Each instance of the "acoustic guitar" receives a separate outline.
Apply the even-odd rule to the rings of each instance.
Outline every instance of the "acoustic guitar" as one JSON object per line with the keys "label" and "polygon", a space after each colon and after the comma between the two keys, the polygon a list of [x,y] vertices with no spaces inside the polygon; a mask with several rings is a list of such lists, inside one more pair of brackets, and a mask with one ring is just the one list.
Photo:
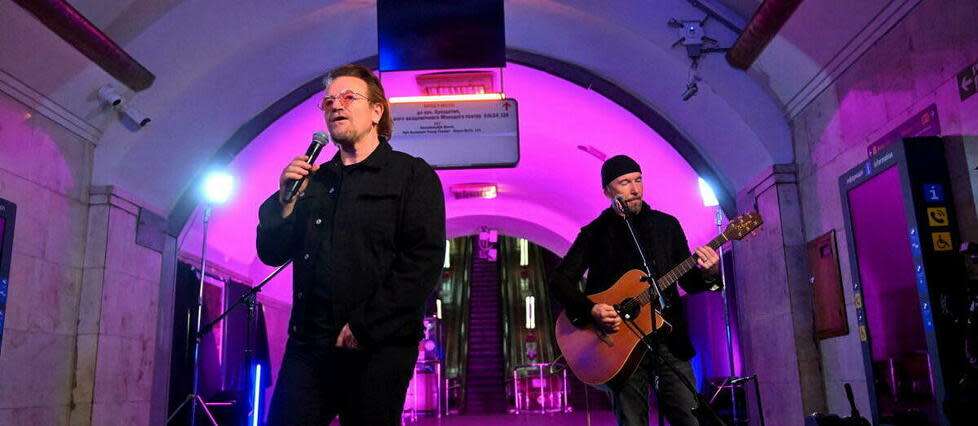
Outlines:
{"label": "acoustic guitar", "polygon": [[[563,311],[556,322],[556,337],[557,343],[571,370],[582,382],[596,386],[613,385],[627,379],[634,372],[646,350],[639,336],[626,328],[632,325],[626,323],[616,333],[605,333],[602,328],[592,323],[580,328],[572,324]],[[652,333],[653,310],[656,334],[668,333],[672,326],[662,318],[655,299],[650,300],[649,285],[646,274],[639,270],[629,270],[608,290],[588,296],[593,302],[615,306],[622,316],[628,315],[644,333]],[[706,244],[715,250],[729,241],[742,239],[763,223],[761,218],[755,211],[740,216],[731,222],[721,234]],[[698,257],[694,254],[657,279],[656,283],[662,292],[677,282],[679,278],[695,267]]]}

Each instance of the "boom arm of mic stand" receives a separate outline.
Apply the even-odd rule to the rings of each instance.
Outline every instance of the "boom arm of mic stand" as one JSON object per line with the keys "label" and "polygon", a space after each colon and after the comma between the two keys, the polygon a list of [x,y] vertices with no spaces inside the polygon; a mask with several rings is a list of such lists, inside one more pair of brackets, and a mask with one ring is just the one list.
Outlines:
{"label": "boom arm of mic stand", "polygon": [[293,262],[291,260],[280,266],[264,279],[257,285],[253,287],[239,298],[235,303],[230,306],[218,317],[204,326],[198,334],[197,337],[199,339],[213,328],[218,323],[230,314],[236,306],[245,304],[250,299],[259,293],[265,285],[285,268]]}

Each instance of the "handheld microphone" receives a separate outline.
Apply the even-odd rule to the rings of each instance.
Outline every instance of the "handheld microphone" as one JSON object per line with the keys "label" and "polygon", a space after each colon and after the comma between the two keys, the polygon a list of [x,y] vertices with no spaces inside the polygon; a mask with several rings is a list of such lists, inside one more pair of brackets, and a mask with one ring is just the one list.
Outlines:
{"label": "handheld microphone", "polygon": [[[329,142],[328,136],[325,132],[319,131],[314,134],[312,142],[307,150],[305,155],[308,157],[307,163],[313,164],[324,146]],[[296,180],[291,178],[286,184],[285,202],[290,202],[294,197],[298,191],[306,177]]]}

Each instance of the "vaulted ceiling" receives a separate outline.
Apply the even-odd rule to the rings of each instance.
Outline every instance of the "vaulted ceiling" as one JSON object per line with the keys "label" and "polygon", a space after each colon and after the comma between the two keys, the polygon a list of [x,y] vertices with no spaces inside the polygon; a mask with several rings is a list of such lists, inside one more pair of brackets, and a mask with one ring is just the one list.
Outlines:
{"label": "vaulted ceiling", "polygon": [[[377,55],[375,4],[374,0],[200,1],[73,0],[68,2],[157,77],[150,88],[134,94],[10,0],[0,2],[0,84],[21,94],[18,98],[62,122],[79,135],[97,144],[93,174],[94,185],[118,185],[168,215],[201,171],[215,157],[237,131],[271,106],[333,66]],[[706,56],[699,65],[700,93],[686,103],[679,98],[690,76],[690,62],[683,49],[672,47],[679,34],[666,24],[670,19],[702,19],[709,9],[736,27],[743,28],[759,5],[760,0],[623,0],[606,3],[587,0],[506,0],[506,47],[581,69],[617,87],[670,123],[717,177],[717,183],[728,192],[740,190],[769,165],[793,161],[789,120],[919,0],[804,1],[747,73],[730,67],[720,53]],[[94,92],[106,84],[117,87],[129,101],[154,119],[148,127],[136,129],[119,120],[117,114],[99,103]],[[733,44],[739,33],[713,19],[704,29],[722,48]],[[581,138],[554,128],[556,138]]]}

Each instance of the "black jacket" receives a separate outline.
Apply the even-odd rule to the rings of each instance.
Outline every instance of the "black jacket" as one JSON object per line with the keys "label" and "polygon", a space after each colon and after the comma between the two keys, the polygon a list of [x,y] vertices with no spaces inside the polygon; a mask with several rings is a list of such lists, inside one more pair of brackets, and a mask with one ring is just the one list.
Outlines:
{"label": "black jacket", "polygon": [[[610,208],[582,229],[570,249],[557,268],[550,282],[553,293],[564,307],[571,322],[580,326],[592,320],[590,312],[594,304],[585,294],[594,294],[608,289],[626,272],[633,269],[643,270],[643,263],[623,219]],[[659,277],[690,256],[686,237],[677,219],[671,215],[652,209],[644,202],[641,212],[632,218],[637,234],[655,277]],[[665,340],[673,354],[682,359],[688,359],[696,354],[689,340],[683,305],[675,285],[664,291],[669,308],[663,312],[664,318],[672,324],[673,330]],[[695,269],[679,279],[679,284],[686,292],[695,293],[708,289],[716,277],[704,277],[703,270]],[[587,269],[588,275],[583,293],[579,290],[578,283]]]}
{"label": "black jacket", "polygon": [[291,215],[283,220],[276,192],[260,207],[257,243],[258,255],[265,264],[276,266],[293,259],[293,305],[289,328],[290,337],[330,345],[342,326],[348,323],[359,344],[367,348],[388,344],[416,344],[422,335],[422,321],[426,300],[439,280],[445,252],[445,215],[443,190],[437,174],[422,160],[391,149],[383,140],[373,153],[356,165],[343,167],[338,154],[314,174]]}

